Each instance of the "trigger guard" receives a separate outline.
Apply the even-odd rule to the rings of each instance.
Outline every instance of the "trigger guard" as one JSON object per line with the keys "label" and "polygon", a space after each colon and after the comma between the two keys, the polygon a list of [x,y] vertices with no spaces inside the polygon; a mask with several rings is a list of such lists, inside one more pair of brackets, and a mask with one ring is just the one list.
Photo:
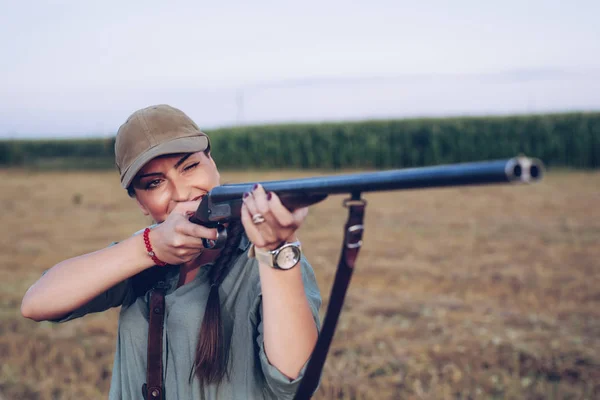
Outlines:
{"label": "trigger guard", "polygon": [[224,247],[228,236],[227,232],[227,228],[223,225],[220,224],[216,226],[217,232],[217,238],[213,240],[214,239],[209,239],[203,238],[202,241],[204,248],[209,249],[218,249]]}

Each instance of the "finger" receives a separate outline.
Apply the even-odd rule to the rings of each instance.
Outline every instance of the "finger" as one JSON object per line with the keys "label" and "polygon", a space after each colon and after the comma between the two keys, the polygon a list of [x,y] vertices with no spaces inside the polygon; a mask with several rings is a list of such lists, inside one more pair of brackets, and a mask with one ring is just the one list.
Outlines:
{"label": "finger", "polygon": [[273,192],[268,192],[266,197],[269,204],[270,210],[274,218],[281,227],[286,228],[292,228],[292,229],[297,227],[296,220],[294,216],[281,202],[278,196]]}
{"label": "finger", "polygon": [[[259,233],[261,237],[261,241],[264,245],[261,247],[270,248],[276,248],[281,242],[283,237],[288,237],[282,234],[281,228],[275,218],[272,214],[270,208],[266,193],[261,185],[257,184],[253,190],[244,199],[244,204],[246,204],[250,216],[251,222]],[[263,216],[265,221],[257,224],[253,222],[253,217],[258,214]]]}
{"label": "finger", "polygon": [[[267,218],[267,213],[261,212],[257,203],[257,201],[252,191],[247,193],[249,194],[243,198],[243,202],[246,206],[249,212],[251,218],[258,214],[262,215],[266,221],[258,224],[254,224],[258,229],[260,225],[262,230],[262,225],[269,221]],[[268,217],[271,218],[273,217]]]}
{"label": "finger", "polygon": [[205,249],[205,247],[202,241],[202,239],[199,239],[187,242],[186,242],[179,247],[177,248],[181,250],[192,251],[197,252]]}
{"label": "finger", "polygon": [[[281,243],[282,239],[285,235],[281,232],[282,228],[276,218],[272,213],[270,207],[266,194],[262,188],[258,188],[259,193],[255,196],[253,196],[253,200],[251,203],[258,213],[263,216],[264,220],[263,222],[254,224],[261,234],[266,243],[266,248],[277,247],[270,246],[273,244],[277,244]],[[256,213],[252,215],[253,217]]]}
{"label": "finger", "polygon": [[266,243],[260,232],[255,224],[253,223],[251,213],[248,208],[247,203],[243,203],[241,210],[241,218],[244,228],[249,240],[256,246],[260,248],[264,247]]}
{"label": "finger", "polygon": [[269,206],[269,202],[267,199],[267,194],[261,184],[257,184],[255,188],[252,192],[252,197],[254,197],[254,202],[259,213],[261,213],[267,220],[272,218],[271,213],[271,209]]}
{"label": "finger", "polygon": [[189,216],[193,215],[199,206],[200,202],[200,200],[196,200],[194,201],[187,201],[178,203],[172,211],[173,212],[184,215]]}
{"label": "finger", "polygon": [[186,220],[178,224],[177,231],[189,237],[201,239],[202,238],[211,239],[216,240],[217,236],[217,230],[214,228],[208,228],[201,225],[195,224]]}
{"label": "finger", "polygon": [[[267,194],[261,184],[257,184],[255,188],[252,193],[252,195],[256,209],[265,219],[266,225],[272,228],[277,229],[279,228],[279,224],[276,219],[272,214],[269,201],[267,198]],[[266,228],[265,224],[263,223],[261,228]]]}
{"label": "finger", "polygon": [[188,248],[199,248],[202,244],[202,239],[197,237],[189,236],[178,232],[170,236],[169,241],[165,243],[168,247],[176,249]]}
{"label": "finger", "polygon": [[254,197],[252,193],[253,192],[245,192],[243,196],[243,203],[247,208],[250,215],[251,216],[255,215],[255,214],[259,213],[255,203]]}
{"label": "finger", "polygon": [[266,213],[268,211],[268,207],[266,197],[266,193],[264,189],[261,184],[256,184],[253,189],[251,193],[257,206],[258,212],[262,213]]}
{"label": "finger", "polygon": [[295,225],[298,227],[304,220],[308,214],[309,210],[309,208],[308,207],[304,207],[302,208],[296,209],[292,214],[295,221]]}

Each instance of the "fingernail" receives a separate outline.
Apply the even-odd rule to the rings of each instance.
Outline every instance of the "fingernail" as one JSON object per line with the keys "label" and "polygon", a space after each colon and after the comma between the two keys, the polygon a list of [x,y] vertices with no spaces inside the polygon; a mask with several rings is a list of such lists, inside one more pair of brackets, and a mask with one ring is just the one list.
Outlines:
{"label": "fingernail", "polygon": [[244,199],[248,197],[249,196],[249,192],[244,192],[243,197]]}
{"label": "fingernail", "polygon": [[255,184],[254,185],[252,190],[256,190],[258,188],[258,184],[257,183]]}
{"label": "fingernail", "polygon": [[269,191],[267,194],[267,200],[271,200],[272,196],[272,192]]}

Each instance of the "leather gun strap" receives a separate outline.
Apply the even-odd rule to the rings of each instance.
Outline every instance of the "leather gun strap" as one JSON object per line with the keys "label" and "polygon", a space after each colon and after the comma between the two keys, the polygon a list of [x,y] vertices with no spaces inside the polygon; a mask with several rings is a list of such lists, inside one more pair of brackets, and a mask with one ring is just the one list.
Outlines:
{"label": "leather gun strap", "polygon": [[147,378],[145,388],[145,400],[164,400],[162,352],[163,339],[165,300],[163,290],[154,288],[151,292],[150,296],[149,317],[148,345],[147,352]]}
{"label": "leather gun strap", "polygon": [[363,220],[366,202],[362,200],[348,202],[349,214],[345,228],[344,241],[338,266],[331,292],[328,306],[321,332],[306,368],[305,373],[294,398],[296,400],[310,399],[317,387],[330,345],[333,338],[338,320],[359,251],[362,244]]}

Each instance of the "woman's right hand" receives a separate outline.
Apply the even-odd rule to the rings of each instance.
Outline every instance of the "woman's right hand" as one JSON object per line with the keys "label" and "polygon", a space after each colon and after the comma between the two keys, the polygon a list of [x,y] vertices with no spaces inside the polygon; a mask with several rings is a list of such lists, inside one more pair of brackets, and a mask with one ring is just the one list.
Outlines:
{"label": "woman's right hand", "polygon": [[[147,254],[141,235],[135,235],[112,246],[90,253],[64,260],[53,267],[29,288],[23,299],[21,310],[23,316],[37,321],[58,319],[82,306],[116,285],[150,267],[153,262]],[[200,201],[179,203],[164,222],[152,229],[149,235],[150,242],[157,257],[168,264],[177,265],[194,260],[203,251],[202,238],[216,239],[216,229],[211,229],[189,222],[187,213],[194,213]]]}
{"label": "woman's right hand", "polygon": [[205,249],[202,242],[202,238],[211,239],[216,239],[217,235],[216,229],[210,228],[195,224],[189,221],[189,216],[195,212],[201,201],[189,201],[178,204],[169,215],[166,220],[151,230],[149,234],[150,243],[156,256],[162,261],[173,266],[191,261],[200,255]]}

